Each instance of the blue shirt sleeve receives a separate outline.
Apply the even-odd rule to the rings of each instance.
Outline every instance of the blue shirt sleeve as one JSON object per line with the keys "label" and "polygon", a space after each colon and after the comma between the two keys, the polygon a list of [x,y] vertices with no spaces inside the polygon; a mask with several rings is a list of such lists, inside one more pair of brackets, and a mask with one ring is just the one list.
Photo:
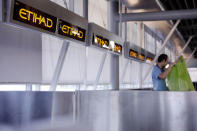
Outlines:
{"label": "blue shirt sleeve", "polygon": [[161,71],[158,67],[155,66],[152,73],[152,77],[155,79],[160,79],[159,76],[162,72]]}

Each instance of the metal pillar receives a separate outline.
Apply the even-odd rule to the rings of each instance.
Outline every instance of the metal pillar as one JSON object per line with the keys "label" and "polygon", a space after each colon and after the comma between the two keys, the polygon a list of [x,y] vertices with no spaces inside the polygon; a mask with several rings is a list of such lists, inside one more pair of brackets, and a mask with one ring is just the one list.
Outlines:
{"label": "metal pillar", "polygon": [[[125,22],[125,35],[124,33],[125,36],[124,38],[126,43],[127,39],[127,22]],[[125,13],[127,13],[127,8],[125,6]]]}
{"label": "metal pillar", "polygon": [[[110,82],[113,90],[119,90],[119,56],[111,54],[110,63]],[[119,25],[117,21],[115,21],[115,17],[118,16],[118,9],[119,5],[117,1],[108,1],[108,11],[109,17],[107,18],[109,18],[108,22],[109,30],[114,33],[118,35],[119,31],[118,30]]]}
{"label": "metal pillar", "polygon": [[[84,80],[84,85],[86,88],[87,84],[87,73],[88,59],[88,48],[86,45],[85,50],[85,65],[84,78],[83,82]],[[84,19],[85,17],[88,21],[88,0],[83,0],[83,13]]]}
{"label": "metal pillar", "polygon": [[119,10],[120,8],[119,17],[119,21],[120,19],[119,24],[119,34],[121,38],[122,36],[122,0],[119,0]]}
{"label": "metal pillar", "polygon": [[61,71],[63,66],[66,54],[69,46],[69,42],[65,40],[62,45],[62,46],[59,56],[56,66],[53,76],[51,83],[51,88],[50,89],[51,91],[55,91],[56,90],[56,86],[58,82]]}
{"label": "metal pillar", "polygon": [[83,0],[83,14],[84,18],[88,19],[88,0]]}
{"label": "metal pillar", "polygon": [[0,0],[0,22],[4,21],[3,20],[3,0]]}
{"label": "metal pillar", "polygon": [[102,58],[99,68],[96,78],[94,85],[95,83],[95,90],[97,87],[98,83],[100,79],[101,74],[103,69],[104,64],[106,59],[107,53],[104,53],[102,57]]}
{"label": "metal pillar", "polygon": [[[169,20],[173,20],[184,19],[188,19],[197,18],[197,9],[189,9],[185,10],[181,10],[167,11],[151,12],[136,13],[132,13],[122,14],[122,22],[129,21],[152,21]],[[120,21],[119,16],[117,16],[116,19],[116,21]]]}
{"label": "metal pillar", "polygon": [[[120,78],[120,83],[122,84],[125,76],[127,67],[128,67],[130,59],[129,61],[128,59],[124,67],[123,66],[123,70]],[[124,26],[125,24],[124,29],[125,27],[124,32],[125,32],[124,35],[125,35],[124,40],[126,43],[127,39],[127,22],[124,22]],[[125,6],[125,14],[127,12],[127,8]]]}
{"label": "metal pillar", "polygon": [[[138,35],[138,44],[141,48],[142,46],[142,22],[138,22],[137,25],[137,29],[138,33],[137,31]],[[142,64],[140,61],[139,66],[139,70],[140,68],[139,73],[139,88],[142,88],[142,71],[143,67],[142,69]],[[141,54],[141,49],[139,48],[138,52]]]}
{"label": "metal pillar", "polygon": [[[152,63],[153,64],[156,62],[159,56],[161,51],[163,50],[167,43],[170,38],[174,32],[176,28],[180,22],[180,21],[179,19],[170,31],[166,38],[165,39],[160,49],[159,50],[159,51],[155,57]],[[153,67],[150,67],[148,71],[145,75],[143,79],[141,80],[144,81],[145,81],[149,74],[152,70]]]}
{"label": "metal pillar", "polygon": [[191,55],[189,57],[186,62],[186,65],[189,66],[190,65],[190,61],[195,52],[196,52],[197,48],[195,48]]}
{"label": "metal pillar", "polygon": [[184,51],[187,47],[191,41],[193,37],[191,35],[185,45],[181,51],[178,56],[178,58],[182,55]]}

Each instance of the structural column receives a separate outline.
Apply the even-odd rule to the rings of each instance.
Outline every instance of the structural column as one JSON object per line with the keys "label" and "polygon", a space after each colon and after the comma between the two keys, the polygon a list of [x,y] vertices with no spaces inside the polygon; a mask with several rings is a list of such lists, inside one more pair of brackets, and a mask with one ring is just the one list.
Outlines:
{"label": "structural column", "polygon": [[[85,49],[85,68],[84,73],[85,71],[84,76],[84,83],[85,89],[87,86],[87,72],[88,68],[87,70],[88,62],[88,48],[90,47],[86,46]],[[83,17],[87,19],[88,21],[88,0],[83,0]]]}
{"label": "structural column", "polygon": [[88,19],[88,0],[83,0],[83,17],[87,19]]}
{"label": "structural column", "polygon": [[[119,5],[117,1],[109,1],[108,4],[108,25],[109,31],[110,31],[118,35],[119,31],[119,25],[117,21],[115,21],[115,17],[118,16],[118,10]],[[113,90],[119,90],[119,56],[115,55],[112,54],[110,60],[110,82]]]}

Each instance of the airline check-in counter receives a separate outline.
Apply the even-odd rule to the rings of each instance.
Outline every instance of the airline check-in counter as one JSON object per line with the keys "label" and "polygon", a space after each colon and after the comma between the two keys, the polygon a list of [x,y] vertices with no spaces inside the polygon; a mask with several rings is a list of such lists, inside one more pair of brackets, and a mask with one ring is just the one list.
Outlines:
{"label": "airline check-in counter", "polygon": [[[196,130],[196,120],[197,122],[196,111],[197,107],[195,99],[197,96],[194,92],[161,92],[139,91],[90,91],[62,92],[54,92],[57,85],[62,63],[64,57],[60,58],[56,69],[51,86],[52,86],[52,92],[0,92],[0,123],[17,127],[27,125],[31,127],[32,121],[43,120],[47,119],[52,123],[58,120],[59,117],[67,118],[75,124],[83,124],[93,131],[110,131],[115,130],[119,131],[142,130],[178,130],[182,131],[189,130]],[[8,0],[2,5],[7,5],[3,12],[7,13],[4,17],[0,16],[5,23],[9,25],[45,33],[58,37],[65,40],[64,47],[61,54],[65,54],[69,45],[69,41],[75,41],[75,42],[91,48],[95,48],[103,52],[112,54],[118,56],[124,55],[125,58],[148,64],[155,58],[154,54],[134,45],[130,46],[128,43],[123,41],[120,37],[93,23],[88,24],[87,20],[47,0],[38,1],[32,0]],[[97,76],[97,83],[99,80],[100,75]],[[39,78],[37,82],[42,82]],[[51,10],[55,8],[57,10]]]}

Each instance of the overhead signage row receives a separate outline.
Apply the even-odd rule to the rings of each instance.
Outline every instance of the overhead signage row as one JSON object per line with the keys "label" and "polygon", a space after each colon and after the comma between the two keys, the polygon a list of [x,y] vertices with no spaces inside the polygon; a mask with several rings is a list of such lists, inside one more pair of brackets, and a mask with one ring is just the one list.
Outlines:
{"label": "overhead signage row", "polygon": [[125,44],[125,57],[133,60],[144,62],[151,63],[153,60],[155,56],[155,55],[149,52],[150,51],[145,51],[144,49],[137,46],[133,44],[131,46],[128,42],[126,43]]}
{"label": "overhead signage row", "polygon": [[36,27],[41,29],[49,31],[55,33],[56,31],[57,18],[41,11],[20,2],[16,0],[15,0],[14,5],[13,19],[20,22]]}
{"label": "overhead signage row", "polygon": [[[62,37],[66,37],[71,39],[72,40],[80,41],[81,42],[85,43],[86,41],[86,31],[87,27],[85,28],[79,26],[67,21],[62,19],[57,17],[59,16],[51,15],[48,13],[42,11],[20,1],[25,1],[23,0],[12,0],[12,6],[13,8],[11,12],[10,19],[11,23],[18,24],[24,26],[32,27],[35,29],[41,30],[42,31],[46,31]],[[64,14],[66,14],[70,13],[72,18],[73,18],[72,15],[77,18],[81,16],[79,16],[74,14],[71,14],[71,12],[65,9],[67,13]],[[88,22],[87,20],[86,26],[88,26]],[[28,2],[33,0],[26,0]],[[78,23],[82,24],[80,22],[80,21]],[[42,1],[39,2],[43,2],[43,0]],[[46,0],[44,1],[48,2]],[[61,8],[63,7],[58,7]]]}
{"label": "overhead signage row", "polygon": [[[61,7],[52,7],[60,12],[57,13],[57,14],[52,11],[51,12],[51,7],[49,10],[46,6],[54,6],[56,5],[48,0],[41,0],[43,1],[35,0],[11,0],[11,7],[10,20],[9,22],[20,25],[21,26],[25,26],[25,27],[38,30],[42,32],[46,32],[52,34],[60,36],[64,38],[70,38],[70,40],[73,40],[84,43],[87,43],[86,39],[87,37],[88,21],[73,13]],[[92,37],[89,37],[91,44],[102,49],[104,49],[118,55],[122,54],[122,46],[124,42],[120,39],[120,37],[93,23],[89,25],[93,27],[92,30],[89,30],[89,33],[91,33]],[[64,10],[65,12],[66,13],[61,14]],[[45,5],[45,4],[49,4],[50,5]]]}
{"label": "overhead signage row", "polygon": [[[123,46],[122,46],[124,42],[120,37],[109,31],[93,23],[88,23],[88,21],[81,17],[69,11],[64,8],[57,5],[48,0],[10,0],[11,2],[10,22],[16,24],[41,31],[42,32],[47,32],[63,38],[69,38],[69,40],[72,40],[84,43],[86,43],[90,44],[90,45],[117,55],[121,55],[122,54]],[[139,54],[138,49],[134,48],[130,48],[128,55],[131,58],[142,61],[152,61],[153,59],[152,55],[150,56],[145,57],[145,50],[144,52],[142,48],[140,53]],[[87,31],[88,33],[88,42],[86,41],[87,35]],[[53,9],[51,8],[58,10],[57,12],[50,9]]]}

